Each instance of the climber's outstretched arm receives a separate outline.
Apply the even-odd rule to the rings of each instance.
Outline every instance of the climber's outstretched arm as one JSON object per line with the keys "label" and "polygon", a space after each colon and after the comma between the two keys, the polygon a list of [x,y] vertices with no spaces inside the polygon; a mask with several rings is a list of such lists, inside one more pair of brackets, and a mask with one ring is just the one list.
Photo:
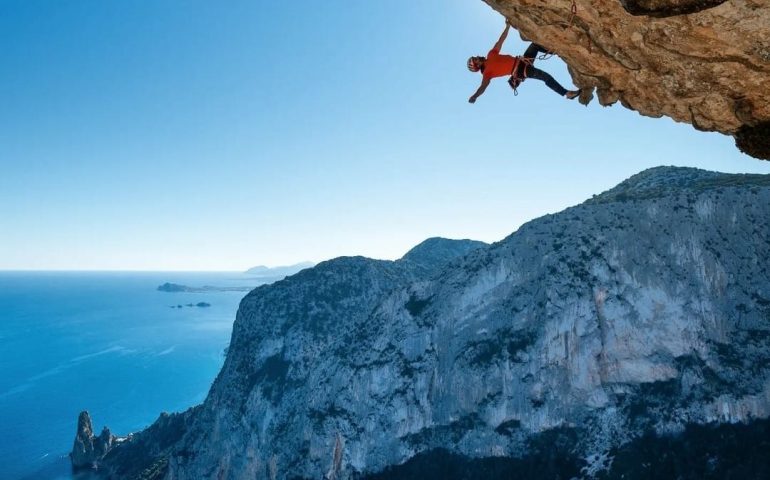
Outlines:
{"label": "climber's outstretched arm", "polygon": [[469,103],[475,103],[476,99],[481,95],[483,94],[486,89],[489,85],[491,80],[487,78],[484,78],[481,83],[481,84],[477,90],[469,99]]}
{"label": "climber's outstretched arm", "polygon": [[504,30],[496,44],[494,45],[493,49],[500,51],[502,47],[505,40],[506,40],[510,28],[510,24],[506,19],[506,25]]}

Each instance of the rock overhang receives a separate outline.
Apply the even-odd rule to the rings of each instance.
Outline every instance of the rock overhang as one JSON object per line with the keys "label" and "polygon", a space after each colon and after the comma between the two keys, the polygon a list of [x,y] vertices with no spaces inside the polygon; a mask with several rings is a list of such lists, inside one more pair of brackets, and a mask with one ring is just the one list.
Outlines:
{"label": "rock overhang", "polygon": [[[596,94],[601,105],[608,106],[617,102],[645,116],[656,117],[666,116],[702,131],[718,132],[735,137],[737,148],[755,158],[770,160],[770,21],[770,5],[757,0],[578,0],[483,0],[507,18],[523,37],[541,44],[558,54],[567,64],[574,83],[582,89],[581,103],[588,104]],[[571,11],[574,4],[576,13],[573,17]]]}

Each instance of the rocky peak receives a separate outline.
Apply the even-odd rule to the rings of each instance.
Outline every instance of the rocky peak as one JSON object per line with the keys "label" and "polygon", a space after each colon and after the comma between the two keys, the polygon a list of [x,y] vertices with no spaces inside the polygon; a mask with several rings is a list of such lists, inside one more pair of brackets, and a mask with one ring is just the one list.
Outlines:
{"label": "rocky peak", "polygon": [[634,199],[659,198],[668,195],[694,193],[707,189],[730,187],[739,188],[770,186],[770,176],[758,174],[725,174],[687,167],[662,167],[651,168],[634,175],[611,189],[590,199],[587,203],[604,203]]}
{"label": "rocky peak", "polygon": [[400,260],[402,262],[408,262],[428,270],[435,270],[444,266],[449,262],[457,258],[465,255],[472,251],[483,247],[488,244],[478,241],[465,239],[463,240],[455,240],[438,237],[433,237],[422,242],[407,252]]}
{"label": "rocky peak", "polygon": [[[607,106],[619,102],[625,107],[651,117],[667,116],[678,122],[688,123],[699,130],[719,132],[734,136],[739,149],[755,158],[770,159],[770,72],[770,5],[762,0],[573,0],[483,0],[508,19],[524,38],[534,41],[557,53],[567,64],[574,83],[583,90],[580,101],[587,104],[595,92],[601,105]],[[577,14],[570,14],[573,3]]]}

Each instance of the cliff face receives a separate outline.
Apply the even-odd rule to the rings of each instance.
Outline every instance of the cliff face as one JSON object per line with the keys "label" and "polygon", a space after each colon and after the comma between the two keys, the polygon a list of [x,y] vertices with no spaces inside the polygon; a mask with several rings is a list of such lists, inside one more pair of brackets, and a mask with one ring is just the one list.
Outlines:
{"label": "cliff face", "polygon": [[[183,414],[162,417],[150,429],[118,444],[98,463],[104,473],[123,479],[142,472],[144,478],[356,478],[376,474],[381,478],[426,478],[423,466],[452,465],[455,472],[472,472],[472,478],[506,477],[513,470],[544,478],[611,475],[645,468],[661,457],[647,444],[659,434],[676,434],[691,450],[699,445],[691,438],[712,438],[703,455],[716,473],[724,470],[721,437],[766,439],[770,427],[758,421],[770,414],[770,176],[720,174],[684,168],[653,168],[578,206],[533,221],[494,246],[432,239],[394,263],[357,257],[335,259],[248,294],[240,304],[227,359],[204,404]],[[731,425],[748,421],[743,431]]]}
{"label": "cliff face", "polygon": [[575,84],[585,90],[580,100],[587,104],[595,90],[601,105],[611,105],[617,102],[644,115],[654,117],[667,116],[679,122],[691,123],[698,130],[714,131],[735,136],[737,146],[744,152],[757,158],[770,159],[770,20],[770,5],[762,0],[575,0],[576,15],[571,17],[571,0],[483,0],[508,19],[523,37],[537,42],[554,51],[567,63]]}

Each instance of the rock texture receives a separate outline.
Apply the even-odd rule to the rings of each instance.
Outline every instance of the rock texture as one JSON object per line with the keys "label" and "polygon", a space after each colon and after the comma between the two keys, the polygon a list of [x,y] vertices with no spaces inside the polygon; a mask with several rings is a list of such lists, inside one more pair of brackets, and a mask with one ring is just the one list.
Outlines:
{"label": "rock texture", "polygon": [[623,106],[650,117],[667,116],[679,122],[691,123],[698,130],[714,131],[735,136],[737,145],[744,152],[757,158],[770,160],[770,4],[763,0],[575,0],[577,14],[572,18],[570,0],[484,0],[491,6],[505,16],[525,38],[538,42],[559,55],[567,63],[575,85],[583,89],[581,101],[587,104],[595,91],[600,103],[606,106],[620,101]]}
{"label": "rock texture", "polygon": [[[113,448],[100,462],[101,471],[113,478],[223,479],[246,478],[510,478],[511,472],[531,478],[603,477],[647,478],[648,468],[664,457],[708,467],[714,476],[726,478],[734,463],[751,466],[753,473],[732,478],[761,478],[767,456],[753,454],[769,436],[770,403],[770,176],[721,174],[692,169],[663,167],[645,171],[580,205],[533,221],[494,245],[432,239],[394,263],[355,257],[334,259],[248,294],[240,304],[226,361],[203,404],[184,413],[162,417],[154,425]],[[737,437],[755,445],[727,456]],[[451,465],[456,477],[425,469]],[[678,448],[697,456],[669,455]]]}

